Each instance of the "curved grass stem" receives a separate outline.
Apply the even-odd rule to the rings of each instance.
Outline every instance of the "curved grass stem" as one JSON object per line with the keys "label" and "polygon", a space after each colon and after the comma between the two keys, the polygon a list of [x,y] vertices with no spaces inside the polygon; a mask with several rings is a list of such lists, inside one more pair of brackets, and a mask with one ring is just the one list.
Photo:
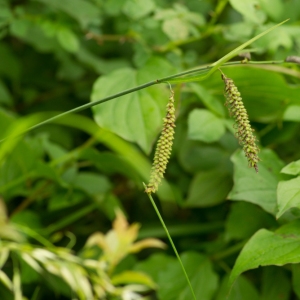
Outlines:
{"label": "curved grass stem", "polygon": [[[192,81],[199,80],[199,75],[205,74],[210,72],[215,66],[215,62],[214,64],[203,66],[190,70],[179,73],[159,79],[151,81],[133,88],[129,89],[123,91],[104,98],[99,100],[87,103],[70,110],[64,112],[39,123],[28,128],[23,132],[16,136],[8,136],[0,140],[0,143],[10,138],[14,138],[24,134],[45,125],[71,114],[76,113],[81,111],[103,103],[120,97],[154,85],[168,82],[173,83],[172,79],[176,80],[173,82],[179,82]],[[281,64],[286,62],[283,60],[276,61],[250,61],[246,63],[241,61],[238,61],[223,63],[222,66],[240,65],[263,64]],[[197,74],[198,72],[198,76],[194,77],[189,77],[185,79],[185,75]]]}
{"label": "curved grass stem", "polygon": [[[196,300],[196,297],[192,286],[190,281],[183,264],[173,241],[166,226],[160,213],[150,193],[147,193],[148,196],[150,200],[159,219],[164,229],[175,254],[179,262],[185,277],[188,283],[190,289],[193,296],[193,299]],[[144,183],[144,187],[146,188],[147,187]]]}

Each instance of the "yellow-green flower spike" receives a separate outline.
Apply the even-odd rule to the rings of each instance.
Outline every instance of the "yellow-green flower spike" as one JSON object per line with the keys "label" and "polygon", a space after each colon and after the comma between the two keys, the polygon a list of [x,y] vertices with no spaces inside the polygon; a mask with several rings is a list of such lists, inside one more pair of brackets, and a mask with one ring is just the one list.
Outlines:
{"label": "yellow-green flower spike", "polygon": [[166,116],[163,120],[163,128],[159,139],[157,145],[155,152],[153,165],[151,170],[150,179],[148,184],[145,190],[146,193],[150,194],[156,192],[161,181],[164,176],[168,161],[170,157],[174,137],[175,119],[174,93],[171,89],[171,95],[168,102],[166,109]]}
{"label": "yellow-green flower spike", "polygon": [[234,128],[236,129],[236,134],[235,134],[243,148],[244,153],[247,158],[249,167],[253,167],[258,173],[258,161],[260,161],[259,156],[258,158],[259,149],[256,143],[256,138],[253,133],[254,129],[252,129],[249,120],[247,112],[242,101],[241,95],[238,90],[233,81],[233,80],[227,77],[222,72],[222,78],[225,84],[225,94],[226,100],[225,104],[228,108],[230,114],[235,120]]}

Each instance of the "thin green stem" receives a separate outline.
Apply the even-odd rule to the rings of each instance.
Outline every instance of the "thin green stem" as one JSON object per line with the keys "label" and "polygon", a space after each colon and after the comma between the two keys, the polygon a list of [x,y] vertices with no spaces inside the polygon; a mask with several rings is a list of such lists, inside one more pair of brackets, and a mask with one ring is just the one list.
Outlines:
{"label": "thin green stem", "polygon": [[[159,211],[150,193],[147,194],[153,206],[160,221],[165,231],[171,245],[179,262],[185,276],[189,286],[194,299],[196,300],[196,297],[192,286],[190,281],[183,264],[171,237],[167,228]],[[147,187],[144,183],[144,187],[146,188]]]}
{"label": "thin green stem", "polygon": [[[196,73],[207,73],[216,66],[216,62],[214,64],[203,66],[190,70],[182,72],[146,83],[133,88],[129,89],[123,91],[104,98],[99,100],[87,103],[83,105],[67,111],[57,115],[35,125],[30,127],[26,130],[18,135],[19,136],[42,126],[50,123],[70,114],[78,112],[94,106],[117,98],[137,91],[157,84],[164,83],[172,79],[176,78],[180,81],[185,82],[184,78],[180,78],[180,77],[191,74]],[[246,63],[241,61],[227,62],[222,64],[222,67],[226,66],[235,65],[240,65],[263,64],[281,64],[286,62],[283,59],[278,61],[249,61]],[[18,137],[16,136],[8,137],[0,140],[0,143],[8,139],[9,138],[13,138]]]}

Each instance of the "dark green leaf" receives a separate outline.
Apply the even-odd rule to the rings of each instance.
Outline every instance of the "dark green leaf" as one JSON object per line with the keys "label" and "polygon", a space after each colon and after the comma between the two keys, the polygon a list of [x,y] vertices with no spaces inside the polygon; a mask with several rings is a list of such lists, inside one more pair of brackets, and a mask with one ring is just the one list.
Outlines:
{"label": "dark green leaf", "polygon": [[216,300],[225,300],[223,299],[230,300],[259,300],[260,298],[258,292],[253,284],[247,279],[243,276],[240,276],[236,281],[234,285],[233,285],[230,290],[228,286],[229,276],[225,276],[222,281],[217,295]]}
{"label": "dark green leaf", "polygon": [[300,254],[298,250],[300,239],[300,221],[297,220],[281,227],[276,232],[272,232],[265,229],[260,230],[254,234],[244,247],[239,256],[230,275],[230,280],[229,284],[232,285],[238,276],[242,273],[248,270],[258,268],[259,266],[278,265],[283,265],[291,263],[300,263]]}
{"label": "dark green leaf", "polygon": [[231,209],[226,221],[225,226],[225,237],[228,241],[233,239],[240,240],[247,239],[259,229],[265,227],[269,227],[276,226],[275,219],[261,209],[257,206],[250,203],[242,202],[232,204]]}
{"label": "dark green leaf", "polygon": [[293,289],[296,294],[299,299],[300,297],[300,284],[299,286],[300,278],[300,264],[295,264],[293,265],[292,266],[292,281]]}
{"label": "dark green leaf", "polygon": [[218,141],[225,132],[225,127],[221,119],[216,116],[209,111],[204,109],[195,109],[189,114],[188,121],[188,139],[198,140],[209,143],[210,142]]}
{"label": "dark green leaf", "polygon": [[277,191],[278,203],[278,211],[276,215],[277,219],[278,218],[289,209],[294,207],[300,209],[300,177],[298,177],[287,181],[283,181],[279,182]]}
{"label": "dark green leaf", "polygon": [[[187,252],[182,255],[182,261],[191,282],[197,299],[206,300],[212,299],[217,289],[218,277],[213,270],[210,261],[204,256],[200,254],[192,252]],[[177,260],[174,263],[169,265],[159,274],[158,283],[159,284],[158,295],[159,299],[164,300],[188,300],[192,299],[191,292]]]}
{"label": "dark green leaf", "polygon": [[259,171],[257,174],[254,169],[248,167],[247,160],[242,150],[239,150],[231,157],[234,164],[234,186],[228,197],[230,200],[244,200],[258,205],[268,212],[275,214],[277,205],[276,198],[276,191],[278,182],[283,178],[280,172],[283,166],[282,162],[273,151],[264,148],[259,154],[261,161],[258,165]]}
{"label": "dark green leaf", "polygon": [[262,299],[267,300],[290,300],[291,284],[289,278],[285,271],[281,268],[271,266],[273,267],[267,267],[263,269],[262,286]]}
{"label": "dark green leaf", "polygon": [[192,207],[204,207],[216,205],[225,200],[228,194],[232,187],[232,181],[231,174],[223,171],[219,169],[209,171],[205,171],[197,173],[192,182],[189,189],[188,197],[185,203],[185,206]]}

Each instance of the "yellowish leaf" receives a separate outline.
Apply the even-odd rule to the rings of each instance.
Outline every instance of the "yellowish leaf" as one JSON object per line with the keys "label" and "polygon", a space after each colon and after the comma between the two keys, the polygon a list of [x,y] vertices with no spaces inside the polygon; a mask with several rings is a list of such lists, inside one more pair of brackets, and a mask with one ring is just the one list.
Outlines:
{"label": "yellowish leaf", "polygon": [[132,283],[136,283],[140,284],[145,285],[153,289],[157,288],[156,287],[156,285],[151,278],[147,275],[141,272],[133,271],[125,271],[123,272],[118,274],[112,277],[112,283],[115,285],[120,285]]}
{"label": "yellowish leaf", "polygon": [[136,253],[146,248],[150,248],[151,247],[164,249],[166,248],[166,244],[159,240],[154,238],[149,238],[137,242],[131,245],[130,249],[130,253]]}

